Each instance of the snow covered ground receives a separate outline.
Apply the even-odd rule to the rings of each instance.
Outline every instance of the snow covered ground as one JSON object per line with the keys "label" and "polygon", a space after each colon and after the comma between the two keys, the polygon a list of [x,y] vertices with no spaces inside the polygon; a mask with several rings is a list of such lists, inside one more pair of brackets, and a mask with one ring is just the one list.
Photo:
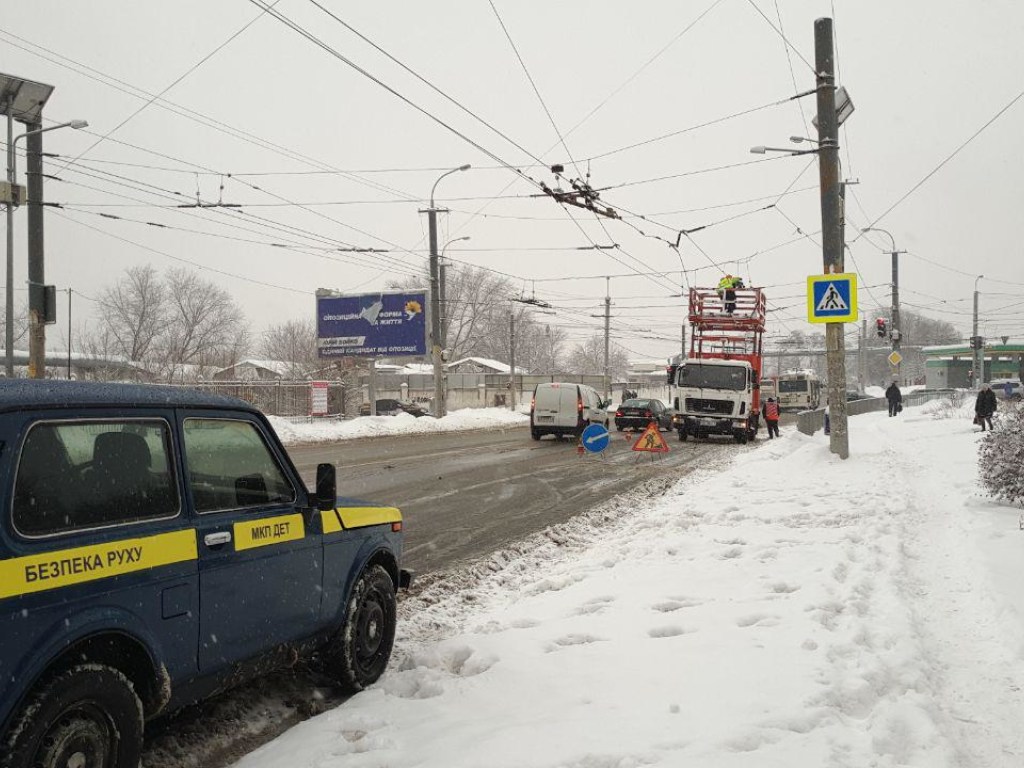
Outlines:
{"label": "snow covered ground", "polygon": [[833,457],[821,432],[810,438],[791,430],[691,475],[658,501],[623,498],[443,580],[402,603],[400,635],[392,668],[376,686],[241,759],[239,768],[452,768],[632,768],[643,766],[795,768],[888,766],[1016,768],[1024,764],[1024,538],[1017,509],[984,498],[976,483],[976,447],[980,437],[966,412],[935,401],[892,418],[873,412],[850,420],[851,459]]}

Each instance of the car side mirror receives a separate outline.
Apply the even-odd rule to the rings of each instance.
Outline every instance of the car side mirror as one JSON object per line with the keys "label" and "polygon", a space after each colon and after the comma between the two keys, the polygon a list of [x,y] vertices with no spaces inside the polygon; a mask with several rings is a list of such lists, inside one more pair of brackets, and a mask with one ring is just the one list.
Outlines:
{"label": "car side mirror", "polygon": [[317,508],[322,511],[329,511],[335,509],[337,504],[336,473],[336,467],[330,463],[322,463],[317,466],[315,497]]}

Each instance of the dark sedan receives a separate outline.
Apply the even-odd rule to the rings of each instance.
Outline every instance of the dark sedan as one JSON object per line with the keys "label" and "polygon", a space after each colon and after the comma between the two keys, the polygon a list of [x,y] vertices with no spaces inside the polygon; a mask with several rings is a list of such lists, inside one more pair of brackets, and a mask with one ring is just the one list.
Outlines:
{"label": "dark sedan", "polygon": [[615,413],[614,421],[617,430],[622,431],[627,428],[638,430],[646,428],[650,422],[657,421],[659,429],[672,430],[672,414],[662,401],[655,399],[634,398],[623,401]]}

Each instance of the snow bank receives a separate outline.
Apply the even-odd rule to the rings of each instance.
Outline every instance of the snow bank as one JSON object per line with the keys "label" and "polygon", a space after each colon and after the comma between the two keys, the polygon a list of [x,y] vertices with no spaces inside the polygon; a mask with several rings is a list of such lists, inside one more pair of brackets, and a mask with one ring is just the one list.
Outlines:
{"label": "snow bank", "polygon": [[454,575],[404,602],[395,664],[379,684],[242,759],[241,768],[477,767],[502,768],[631,768],[653,765],[718,768],[820,766],[1019,766],[1024,763],[1024,639],[1018,511],[978,496],[974,466],[978,436],[969,422],[931,404],[893,419],[876,412],[850,420],[851,459],[843,462],[828,452],[827,439],[786,430],[781,438],[729,456],[726,467],[709,466],[646,505],[628,497]]}
{"label": "snow bank", "polygon": [[417,417],[403,413],[393,416],[359,417],[351,420],[319,421],[312,423],[294,423],[282,418],[272,416],[268,417],[278,435],[286,445],[343,440],[385,435],[434,433],[524,426],[529,423],[529,414],[501,408],[483,408],[479,409],[463,409],[451,412],[443,418]]}

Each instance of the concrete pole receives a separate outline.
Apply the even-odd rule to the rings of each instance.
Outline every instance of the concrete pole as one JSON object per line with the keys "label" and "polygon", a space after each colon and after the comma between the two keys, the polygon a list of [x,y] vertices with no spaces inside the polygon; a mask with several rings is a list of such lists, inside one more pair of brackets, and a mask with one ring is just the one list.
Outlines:
{"label": "concrete pole", "polygon": [[979,301],[978,282],[983,276],[977,276],[975,283],[975,289],[973,295],[973,321],[972,344],[973,362],[972,369],[973,373],[972,378],[972,387],[978,390],[982,381],[980,363],[980,355],[981,351],[980,346],[973,346],[977,344],[978,334],[978,317]]}
{"label": "concrete pole", "polygon": [[[8,379],[13,378],[14,374],[13,356],[14,352],[14,241],[13,233],[14,209],[13,202],[7,202],[6,207],[6,283],[5,294],[6,298],[5,329],[5,371]],[[9,111],[7,117],[7,179],[13,189],[16,179],[16,173],[15,168],[16,156],[14,148],[13,126],[14,120]]]}
{"label": "concrete pole", "polygon": [[610,396],[610,370],[609,359],[610,337],[610,277],[606,277],[606,284],[604,341],[604,399],[607,400]]}
{"label": "concrete pole", "polygon": [[[818,128],[819,136],[819,166],[824,274],[840,273],[844,271],[844,240],[838,148],[838,122],[835,104],[835,89],[833,31],[832,19],[826,17],[815,20],[815,42]],[[844,323],[826,323],[826,344],[830,422],[830,450],[844,460],[849,456],[848,428],[845,391],[846,385]]]}
{"label": "concrete pole", "polygon": [[431,320],[430,327],[430,350],[433,368],[434,387],[433,410],[436,417],[444,417],[443,361],[441,355],[439,264],[437,241],[437,209],[432,205],[426,211],[428,218],[429,244],[430,253],[429,260]]}
{"label": "concrete pole", "polygon": [[510,339],[510,369],[509,392],[509,408],[514,411],[516,407],[516,381],[515,358],[515,330],[514,317],[515,309],[513,305],[510,309],[509,323]]}
{"label": "concrete pole", "polygon": [[29,322],[29,378],[45,379],[45,333],[44,220],[43,191],[43,133],[41,124],[27,124],[26,139],[26,169],[28,240]]}

